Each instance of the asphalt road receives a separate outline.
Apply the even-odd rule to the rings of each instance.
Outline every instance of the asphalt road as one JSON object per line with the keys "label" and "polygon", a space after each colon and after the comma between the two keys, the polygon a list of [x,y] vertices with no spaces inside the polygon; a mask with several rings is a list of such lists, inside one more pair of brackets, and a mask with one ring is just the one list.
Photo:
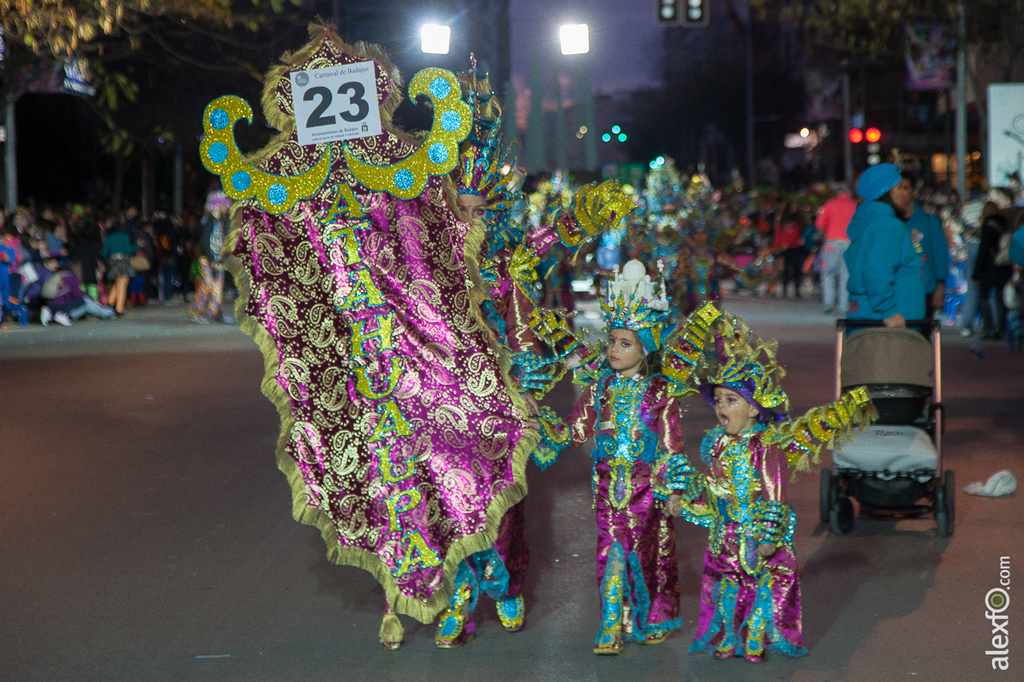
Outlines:
{"label": "asphalt road", "polygon": [[[515,680],[1024,680],[1024,598],[1009,606],[1010,671],[991,671],[992,626],[984,615],[984,596],[999,583],[1000,557],[1009,557],[1009,579],[1024,582],[1024,507],[1020,493],[999,500],[959,495],[954,537],[939,539],[931,519],[892,521],[858,517],[852,535],[837,538],[818,522],[818,476],[802,475],[789,488],[799,520],[796,543],[802,581],[805,643],[811,654],[796,660],[775,656],[761,666],[685,654],[694,633],[705,530],[677,521],[684,626],[662,645],[629,645],[619,658],[591,654],[599,610],[593,560],[596,535],[591,507],[587,450],[570,451],[546,473],[531,466],[527,534],[533,557],[526,587],[527,626],[520,634],[505,634],[487,598],[477,607],[477,640],[459,650],[443,651],[433,647],[433,628],[407,620],[406,646],[390,653],[377,643],[382,593],[367,572],[328,563],[318,532],[291,520],[288,483],[274,465],[277,413],[259,391],[263,362],[254,345],[233,326],[191,326],[181,308],[132,311],[123,320],[0,331],[0,682],[106,681]],[[1023,478],[1024,358],[990,342],[980,359],[960,338],[944,338],[945,466],[955,470],[961,488],[1006,467]],[[726,305],[767,337],[778,337],[795,412],[832,399],[833,327],[812,302],[729,300]],[[686,439],[694,451],[713,418],[707,405],[694,401],[686,414]],[[564,413],[574,401],[572,386],[562,386],[549,402]]]}

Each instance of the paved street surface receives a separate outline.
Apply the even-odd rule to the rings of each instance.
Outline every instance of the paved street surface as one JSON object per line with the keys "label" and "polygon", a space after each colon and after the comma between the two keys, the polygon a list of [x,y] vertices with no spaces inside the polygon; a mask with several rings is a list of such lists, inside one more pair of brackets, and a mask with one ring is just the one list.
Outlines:
{"label": "paved street surface", "polygon": [[[506,680],[800,680],[1024,680],[1024,595],[1009,606],[1010,671],[991,671],[992,625],[984,616],[984,596],[999,583],[1000,556],[1009,556],[1011,581],[1024,585],[1024,506],[1021,494],[998,499],[958,496],[955,536],[940,540],[930,518],[896,522],[858,517],[852,535],[838,538],[818,522],[818,475],[801,475],[789,489],[799,520],[795,541],[802,579],[806,657],[793,660],[775,656],[761,666],[685,654],[694,632],[705,531],[677,521],[683,627],[662,645],[629,645],[619,658],[591,654],[599,613],[593,558],[596,539],[589,489],[589,450],[572,450],[544,474],[531,465],[527,534],[533,558],[526,587],[527,626],[517,635],[503,632],[489,600],[482,598],[476,614],[478,638],[460,650],[442,651],[433,647],[433,628],[408,620],[404,649],[388,653],[377,642],[382,591],[365,571],[328,564],[318,531],[291,520],[290,490],[273,461],[279,423],[275,410],[259,391],[263,362],[253,343],[232,325],[190,325],[180,307],[131,311],[123,320],[0,331],[0,681],[11,682],[428,680],[495,682]],[[1004,344],[987,343],[980,358],[963,339],[948,333],[943,342],[947,426],[944,464],[955,471],[960,488],[1006,467],[1024,480],[1024,356],[1010,354]],[[834,327],[815,302],[729,299],[726,305],[764,336],[779,338],[795,413],[832,399]],[[713,417],[707,405],[693,400],[686,414],[687,443],[694,454]],[[548,402],[564,414],[574,402],[573,387],[565,385]]]}

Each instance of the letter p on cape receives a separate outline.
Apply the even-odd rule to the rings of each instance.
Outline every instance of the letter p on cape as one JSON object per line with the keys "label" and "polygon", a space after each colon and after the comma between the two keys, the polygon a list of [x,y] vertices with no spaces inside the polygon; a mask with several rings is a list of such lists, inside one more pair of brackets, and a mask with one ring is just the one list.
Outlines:
{"label": "letter p on cape", "polygon": [[[483,232],[456,217],[449,172],[458,160],[457,146],[472,128],[472,113],[453,74],[433,68],[414,77],[409,92],[432,98],[435,118],[427,138],[415,138],[392,126],[391,114],[401,98],[399,74],[378,47],[346,45],[323,26],[312,26],[310,42],[268,73],[262,103],[266,119],[280,132],[266,148],[246,155],[236,147],[232,129],[239,119],[253,120],[250,106],[236,97],[219,97],[204,112],[203,162],[233,199],[228,265],[239,283],[238,320],[262,350],[266,364],[262,389],[282,416],[276,459],[292,488],[294,518],[319,528],[333,562],[363,567],[380,581],[393,608],[427,623],[447,604],[458,563],[469,554],[491,547],[502,515],[525,495],[525,462],[539,437],[526,429],[520,400],[492,347],[494,339],[480,315],[476,255]],[[386,342],[359,344],[353,333],[373,331],[384,318],[393,320]],[[399,495],[418,502],[389,510],[387,502]]]}

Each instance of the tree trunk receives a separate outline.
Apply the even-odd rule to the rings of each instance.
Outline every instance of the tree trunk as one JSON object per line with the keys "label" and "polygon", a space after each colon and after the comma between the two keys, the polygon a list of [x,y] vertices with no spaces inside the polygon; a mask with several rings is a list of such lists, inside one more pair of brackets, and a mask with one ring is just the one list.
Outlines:
{"label": "tree trunk", "polygon": [[18,189],[15,114],[15,98],[9,94],[6,98],[5,122],[7,135],[5,145],[5,178],[6,188],[5,197],[8,211],[14,212],[18,206]]}
{"label": "tree trunk", "polygon": [[122,205],[126,167],[126,160],[121,155],[114,155],[114,179],[112,195],[112,203],[111,210],[118,211]]}

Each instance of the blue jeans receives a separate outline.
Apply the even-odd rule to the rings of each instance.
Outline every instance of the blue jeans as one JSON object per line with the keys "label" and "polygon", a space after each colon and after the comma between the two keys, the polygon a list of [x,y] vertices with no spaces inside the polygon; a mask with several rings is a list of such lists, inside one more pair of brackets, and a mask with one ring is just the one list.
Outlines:
{"label": "blue jeans", "polygon": [[73,321],[79,319],[87,314],[91,314],[101,318],[107,319],[117,316],[112,308],[100,304],[87,295],[81,302],[79,306],[67,312],[69,316]]}

